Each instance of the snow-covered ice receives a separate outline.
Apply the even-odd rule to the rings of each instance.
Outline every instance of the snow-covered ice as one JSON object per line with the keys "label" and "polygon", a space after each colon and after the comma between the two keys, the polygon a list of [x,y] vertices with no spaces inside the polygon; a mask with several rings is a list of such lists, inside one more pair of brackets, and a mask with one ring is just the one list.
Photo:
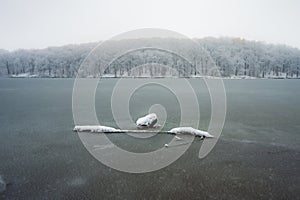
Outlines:
{"label": "snow-covered ice", "polygon": [[170,132],[168,133],[179,134],[189,134],[197,136],[202,136],[210,138],[213,138],[213,136],[207,132],[205,131],[200,130],[192,128],[193,127],[176,127],[178,128],[174,128],[167,132]]}
{"label": "snow-covered ice", "polygon": [[88,125],[86,126],[75,126],[73,130],[75,131],[84,132],[91,132],[106,133],[113,132],[111,133],[116,132],[121,132],[121,130],[120,129],[116,129],[112,127],[104,126],[92,126]]}
{"label": "snow-covered ice", "polygon": [[154,113],[150,113],[152,114],[149,114],[143,117],[139,118],[136,122],[137,127],[153,127],[157,122],[157,115]]}

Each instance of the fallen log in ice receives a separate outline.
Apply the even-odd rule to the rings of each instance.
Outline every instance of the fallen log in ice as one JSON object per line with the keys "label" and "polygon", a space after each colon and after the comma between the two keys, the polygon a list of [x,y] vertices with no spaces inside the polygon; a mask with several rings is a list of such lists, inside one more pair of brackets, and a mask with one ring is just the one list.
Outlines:
{"label": "fallen log in ice", "polygon": [[[112,127],[104,126],[94,126],[89,125],[85,126],[75,126],[73,130],[74,131],[83,132],[102,133],[157,133],[157,131],[149,130],[125,130],[117,129]],[[178,128],[174,128],[169,131],[159,131],[159,133],[179,134],[188,134],[196,136],[211,138],[215,137],[214,136],[205,131],[198,130],[191,127],[176,127]],[[181,140],[183,139],[175,135],[175,139],[177,140]]]}
{"label": "fallen log in ice", "polygon": [[202,137],[213,138],[214,136],[205,131],[200,130],[192,128],[193,127],[176,127],[178,128],[174,128],[167,132],[170,132],[168,133],[179,134],[189,134]]}
{"label": "fallen log in ice", "polygon": [[[73,131],[84,132],[101,133],[157,133],[157,131],[149,130],[127,130],[117,129],[112,127],[104,126],[98,126],[89,125],[85,126],[75,126],[73,130]],[[166,131],[160,131],[160,133],[169,133]]]}
{"label": "fallen log in ice", "polygon": [[73,130],[74,131],[83,132],[87,132],[104,133],[110,133],[123,132],[119,129],[116,129],[112,127],[102,126],[92,126],[89,125],[85,126],[75,126]]}

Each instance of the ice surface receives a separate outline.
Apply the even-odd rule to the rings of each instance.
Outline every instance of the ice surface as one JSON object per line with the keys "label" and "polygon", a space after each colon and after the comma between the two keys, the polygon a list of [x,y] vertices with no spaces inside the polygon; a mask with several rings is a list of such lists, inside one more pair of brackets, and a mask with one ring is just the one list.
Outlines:
{"label": "ice surface", "polygon": [[2,178],[2,176],[0,176],[0,193],[4,192],[6,189],[6,184]]}
{"label": "ice surface", "polygon": [[175,136],[175,138],[177,141],[182,140],[183,140],[183,139],[177,136]]}
{"label": "ice surface", "polygon": [[176,127],[178,128],[174,128],[169,131],[168,132],[176,134],[189,134],[197,136],[202,136],[210,138],[214,137],[212,135],[205,131],[200,130],[192,128],[193,127]]}

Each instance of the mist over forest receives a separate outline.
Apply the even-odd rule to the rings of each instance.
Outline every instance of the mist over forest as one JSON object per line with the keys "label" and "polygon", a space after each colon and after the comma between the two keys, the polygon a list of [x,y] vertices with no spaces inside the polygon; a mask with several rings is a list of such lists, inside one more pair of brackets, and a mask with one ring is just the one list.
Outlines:
{"label": "mist over forest", "polygon": [[[210,76],[216,76],[215,72],[211,70],[213,66],[217,66],[222,77],[245,77],[268,78],[299,78],[300,56],[300,50],[289,46],[268,44],[261,42],[249,41],[238,38],[215,38],[209,37],[195,40],[203,50],[196,49],[189,40],[181,39],[167,38],[128,39],[105,42],[101,50],[105,49],[104,53],[96,54],[87,62],[83,63],[87,66],[78,69],[91,50],[96,47],[97,43],[89,43],[77,45],[69,45],[58,47],[50,47],[43,49],[18,50],[12,51],[0,50],[0,77],[40,77],[63,78],[69,78],[78,76],[83,77],[98,77],[102,76],[113,77],[141,77],[145,76],[156,77],[166,77],[170,76],[185,77]],[[127,48],[138,49],[119,56],[117,60],[114,58]],[[161,49],[153,49],[151,45],[158,45],[162,47]],[[174,51],[164,51],[164,49],[171,49]],[[139,48],[140,46],[147,47],[143,49]]]}

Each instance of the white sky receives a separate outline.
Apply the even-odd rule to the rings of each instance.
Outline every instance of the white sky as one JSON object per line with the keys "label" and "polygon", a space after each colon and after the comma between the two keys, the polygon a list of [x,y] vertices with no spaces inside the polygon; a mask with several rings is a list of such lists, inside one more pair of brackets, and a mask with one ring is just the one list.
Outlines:
{"label": "white sky", "polygon": [[20,48],[43,48],[49,46],[57,46],[66,44],[77,43],[93,42],[107,39],[122,32],[140,28],[160,28],[169,29],[181,33],[190,37],[195,37],[199,38],[207,36],[227,36],[240,37],[251,40],[256,40],[265,41],[271,43],[277,43],[286,44],[300,48],[300,0],[187,0],[181,1],[169,0],[55,0],[0,0],[0,48],[5,49],[12,50]]}

